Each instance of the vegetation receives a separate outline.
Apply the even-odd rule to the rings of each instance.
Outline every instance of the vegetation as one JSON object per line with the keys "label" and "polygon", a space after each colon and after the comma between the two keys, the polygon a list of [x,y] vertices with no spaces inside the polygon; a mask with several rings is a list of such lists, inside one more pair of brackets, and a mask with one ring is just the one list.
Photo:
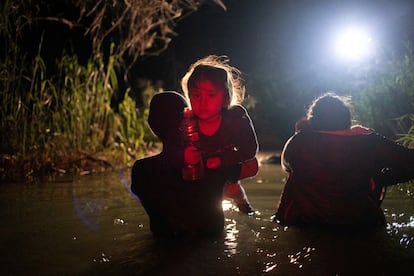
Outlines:
{"label": "vegetation", "polygon": [[[382,66],[388,69],[381,72],[375,72],[367,86],[353,95],[353,100],[358,121],[373,128],[383,134],[410,148],[414,148],[414,52],[411,46],[407,46],[405,53],[399,58],[389,58],[388,64]],[[396,188],[407,193],[407,195],[413,196],[414,181],[410,180],[407,185],[400,185]]]}
{"label": "vegetation", "polygon": [[64,54],[58,65],[59,73],[51,78],[47,77],[47,69],[40,55],[36,56],[32,63],[22,67],[18,66],[27,62],[21,59],[20,52],[7,56],[1,71],[2,78],[1,127],[1,151],[2,175],[10,177],[56,172],[77,171],[84,173],[109,167],[116,163],[127,165],[142,152],[145,121],[145,112],[137,110],[135,103],[127,94],[119,104],[119,111],[115,113],[111,106],[111,99],[118,87],[112,55],[105,64],[102,55],[94,55],[85,66],[80,65],[76,56]]}
{"label": "vegetation", "polygon": [[404,54],[400,57],[389,58],[387,64],[379,64],[376,68],[386,68],[386,70],[374,72],[369,76],[368,84],[362,89],[354,92],[353,99],[355,110],[358,115],[358,120],[367,125],[377,130],[391,138],[395,139],[402,135],[403,139],[407,145],[414,145],[409,140],[413,140],[412,134],[409,130],[413,127],[414,89],[414,53],[409,45]]}
{"label": "vegetation", "polygon": [[[152,94],[162,89],[162,84],[143,80],[128,80],[128,69],[143,56],[156,55],[166,49],[174,35],[175,22],[198,9],[201,1],[192,0],[150,1],[132,0],[108,1],[102,0],[32,1],[4,0],[0,5],[0,178],[28,177],[51,173],[78,172],[82,174],[119,166],[130,166],[134,160],[147,153],[148,146],[155,140],[146,124],[148,101]],[[411,147],[414,143],[413,111],[414,97],[414,53],[408,46],[403,56],[386,57],[387,63],[376,64],[369,68],[352,68],[351,73],[338,74],[345,71],[330,64],[323,66],[316,63],[311,66],[305,61],[298,67],[277,62],[285,51],[272,53],[262,52],[257,55],[264,61],[274,61],[272,67],[268,68],[268,63],[262,62],[248,75],[248,91],[254,92],[249,99],[251,107],[250,111],[258,133],[271,130],[276,131],[269,144],[282,146],[286,138],[292,134],[295,120],[301,116],[312,98],[328,89],[336,89],[341,93],[352,96],[358,121],[392,137]],[[72,41],[65,43],[55,56],[51,55],[51,44],[45,42],[51,35],[46,29],[51,26],[81,36],[83,50],[81,54]],[[216,0],[216,4],[224,8],[222,1]],[[274,142],[275,135],[280,141]],[[266,137],[260,137],[264,142]]]}
{"label": "vegetation", "polygon": [[[137,158],[145,153],[149,130],[146,125],[147,107],[145,103],[138,107],[135,100],[130,97],[130,88],[120,91],[119,80],[119,72],[125,72],[126,68],[141,56],[158,53],[167,47],[172,35],[174,23],[187,13],[196,10],[199,5],[198,1],[185,1],[179,0],[167,1],[84,1],[76,0],[62,2],[5,0],[0,5],[0,90],[1,95],[0,110],[0,175],[2,179],[24,178],[53,173],[77,172],[84,174],[117,166],[129,166]],[[42,53],[47,53],[50,49],[43,50],[43,39],[47,33],[39,22],[46,22],[50,24],[60,24],[70,29],[78,29],[84,32],[85,42],[91,41],[91,53],[85,62],[80,60],[77,53],[70,47],[63,49],[55,65],[47,64]],[[38,51],[32,56],[25,45],[30,44],[39,40]],[[30,34],[32,30],[41,30],[41,38],[32,40]],[[146,85],[146,91],[157,92]],[[214,2],[222,5],[221,1]]]}

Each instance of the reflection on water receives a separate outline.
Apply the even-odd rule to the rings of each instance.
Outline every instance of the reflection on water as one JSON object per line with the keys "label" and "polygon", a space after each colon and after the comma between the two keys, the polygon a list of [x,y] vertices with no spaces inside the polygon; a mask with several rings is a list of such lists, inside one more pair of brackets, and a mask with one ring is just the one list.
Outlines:
{"label": "reflection on water", "polygon": [[315,248],[308,247],[304,247],[303,249],[302,247],[302,251],[300,251],[293,255],[288,255],[289,261],[291,264],[295,264],[296,265],[300,268],[302,268],[304,263],[307,261],[311,262],[311,254],[309,254],[313,251],[315,251]]}
{"label": "reflection on water", "polygon": [[225,253],[227,253],[228,258],[232,255],[236,255],[237,251],[237,239],[239,231],[237,228],[237,224],[236,220],[234,220],[226,219],[225,234],[225,239],[224,244],[226,247]]}
{"label": "reflection on water", "polygon": [[151,275],[367,275],[398,275],[412,273],[414,266],[414,198],[403,186],[389,189],[383,204],[388,224],[386,229],[371,231],[360,231],[287,228],[273,223],[271,217],[275,211],[282,186],[283,174],[279,165],[266,164],[261,166],[258,177],[242,182],[252,205],[259,212],[254,216],[247,216],[238,212],[236,207],[229,201],[222,202],[226,217],[224,236],[214,239],[159,241],[154,240],[149,230],[149,221],[138,200],[131,195],[128,189],[129,172],[109,173],[72,179],[67,176],[47,183],[27,184],[0,184],[0,234],[2,238],[0,268],[1,275],[54,274]]}

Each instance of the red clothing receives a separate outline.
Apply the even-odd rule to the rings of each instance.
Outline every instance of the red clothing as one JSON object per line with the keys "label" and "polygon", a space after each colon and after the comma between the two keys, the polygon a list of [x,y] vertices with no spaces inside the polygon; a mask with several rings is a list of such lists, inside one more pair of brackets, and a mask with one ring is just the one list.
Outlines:
{"label": "red clothing", "polygon": [[[246,170],[250,165],[251,172],[247,173],[251,176],[257,173],[258,167],[254,160],[258,151],[258,144],[256,135],[253,124],[246,109],[242,106],[238,105],[234,105],[222,111],[222,120],[219,128],[211,137],[200,132],[201,149],[203,153],[203,158],[219,157],[221,161],[221,168],[225,168],[231,166],[243,163]],[[245,213],[250,214],[254,212],[250,205],[244,190],[238,178],[233,180],[233,184],[227,186],[224,190],[224,197],[233,199],[240,210]],[[253,161],[253,165],[248,163]]]}
{"label": "red clothing", "polygon": [[283,224],[319,224],[342,225],[375,225],[384,224],[385,220],[376,191],[373,191],[372,179],[380,175],[387,168],[393,173],[388,180],[390,185],[407,181],[414,177],[414,150],[406,148],[393,142],[378,134],[362,127],[355,127],[349,130],[333,131],[314,131],[306,129],[297,133],[288,140],[282,152],[282,165],[288,175],[275,217]]}
{"label": "red clothing", "polygon": [[219,157],[224,167],[239,164],[255,157],[258,151],[258,144],[256,134],[251,120],[245,108],[236,104],[223,112],[222,119],[219,129],[214,134],[210,136],[200,133],[200,143],[204,158]]}

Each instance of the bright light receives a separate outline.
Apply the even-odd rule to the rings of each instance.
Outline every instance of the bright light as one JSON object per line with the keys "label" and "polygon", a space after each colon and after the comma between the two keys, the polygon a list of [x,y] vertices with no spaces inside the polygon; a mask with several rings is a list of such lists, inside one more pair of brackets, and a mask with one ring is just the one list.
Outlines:
{"label": "bright light", "polygon": [[224,200],[223,199],[222,204],[223,211],[227,211],[231,209],[234,209],[235,208],[232,203],[232,202],[228,200]]}
{"label": "bright light", "polygon": [[369,35],[363,28],[350,27],[339,33],[334,41],[335,45],[335,49],[336,53],[340,58],[353,61],[360,60],[372,54],[372,39]]}

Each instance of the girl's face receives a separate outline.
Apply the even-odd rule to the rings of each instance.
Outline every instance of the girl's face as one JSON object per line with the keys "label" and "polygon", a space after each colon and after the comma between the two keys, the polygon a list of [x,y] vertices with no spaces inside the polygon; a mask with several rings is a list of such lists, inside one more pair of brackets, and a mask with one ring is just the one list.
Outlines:
{"label": "girl's face", "polygon": [[196,83],[195,87],[189,90],[189,96],[192,108],[195,115],[201,120],[213,120],[219,118],[221,115],[222,108],[228,105],[228,101],[225,97],[226,93],[223,88],[215,85],[209,80],[202,80]]}

